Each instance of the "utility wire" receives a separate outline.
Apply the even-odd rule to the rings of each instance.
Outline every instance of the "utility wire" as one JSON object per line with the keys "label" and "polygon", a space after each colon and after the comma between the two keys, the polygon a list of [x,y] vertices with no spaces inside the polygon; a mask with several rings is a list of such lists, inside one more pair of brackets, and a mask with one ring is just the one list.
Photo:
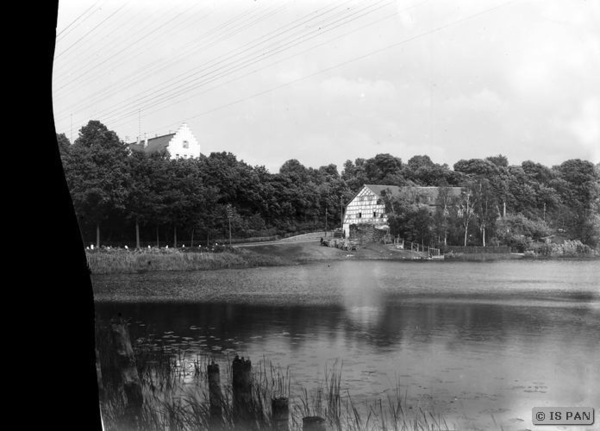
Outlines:
{"label": "utility wire", "polygon": [[[113,70],[125,62],[133,63],[133,60],[147,51],[146,46],[147,45],[148,49],[152,49],[155,46],[148,43],[144,45],[135,51],[134,55],[130,55],[124,59],[119,63],[111,63],[111,70]],[[153,30],[146,35],[145,37],[154,36],[154,40],[159,37],[164,38],[167,34],[161,34]],[[222,27],[226,28],[238,18],[234,18],[223,24],[221,28],[218,27],[217,30],[222,31]],[[98,71],[97,70],[97,64],[93,64],[91,72],[97,71],[97,75],[102,75],[102,70]],[[246,12],[252,6],[248,6],[240,15],[243,19]],[[190,26],[198,24],[194,16],[189,18],[193,21]],[[182,29],[177,27],[173,27],[171,31],[178,31]],[[138,68],[138,70],[146,71],[145,66],[143,66]],[[130,39],[123,36],[123,39],[127,44]],[[106,60],[109,60],[115,57],[114,53]],[[220,8],[221,4],[217,8],[213,9],[212,13]],[[133,46],[130,42],[128,47],[132,48]],[[90,80],[94,79],[93,75]],[[211,15],[209,14],[205,15],[206,16]],[[193,44],[193,40],[192,42],[189,44]],[[74,83],[72,82],[68,84]]]}
{"label": "utility wire", "polygon": [[89,31],[82,36],[67,48],[63,50],[57,55],[55,56],[55,60],[59,58],[66,53],[73,47],[80,43],[83,40],[88,37],[98,29],[102,26],[102,24],[120,12],[124,7],[125,9],[126,4],[124,4],[101,22],[99,23]]}
{"label": "utility wire", "polygon": [[[83,12],[69,24],[64,28],[58,32],[56,37],[57,39],[57,44],[65,37],[70,33],[69,28],[74,25],[73,29],[77,28],[79,24],[77,25],[76,25],[78,21],[98,4],[100,2],[96,2]],[[93,15],[93,13],[86,18],[86,19]]]}
{"label": "utility wire", "polygon": [[197,118],[208,114],[260,96],[294,84],[330,71],[338,68],[372,56],[419,39],[473,19],[484,15],[490,12],[495,11],[508,5],[516,2],[519,0],[511,0],[500,5],[486,9],[477,13],[419,34],[368,53],[348,60],[305,76],[251,95],[203,112],[194,116],[188,118],[188,120]]}
{"label": "utility wire", "polygon": [[[169,67],[169,63],[173,63],[172,61],[165,64],[159,60],[153,62],[150,66],[159,66],[160,70],[150,67],[144,67],[141,75],[135,73],[131,74],[128,78],[115,87],[97,92],[95,95],[99,97],[106,94],[117,93],[122,88],[126,88],[132,83],[139,83],[143,76],[155,75],[159,71]],[[233,26],[230,32],[220,36],[219,33],[223,28],[233,24],[236,25],[243,24],[243,22],[246,18],[243,13],[238,16],[244,19],[238,23],[233,19],[203,34],[212,37],[215,35],[220,38],[205,46],[200,46],[200,48],[209,48],[221,41],[225,40],[229,37],[237,31],[240,31]],[[266,19],[268,16],[266,15],[256,19]],[[186,53],[184,53],[176,58],[182,57],[185,58]],[[244,27],[248,28],[251,24],[246,23]],[[269,13],[269,16],[276,11],[275,11]],[[192,47],[197,50],[199,47]],[[82,102],[84,103],[89,101],[87,100]],[[256,20],[252,22],[257,22]]]}
{"label": "utility wire", "polygon": [[[365,15],[366,13],[345,22],[340,19],[331,23],[323,24],[321,28],[311,30],[316,34],[310,35],[304,35],[286,43],[279,41],[280,45],[274,50],[268,51],[257,57],[256,54],[249,54],[242,58],[242,63],[237,65],[225,64],[225,70],[226,74],[215,75],[215,73],[223,71],[223,67],[211,72],[206,73],[188,84],[177,87],[169,92],[165,91],[161,93],[148,96],[143,99],[147,104],[144,108],[155,104],[178,96],[184,94],[197,87],[221,78],[250,65],[289,49],[289,45],[295,46],[299,44],[321,35],[326,31],[330,31],[348,23]],[[368,9],[368,7],[348,15],[351,16]],[[205,80],[197,83],[200,78],[205,78]],[[332,27],[328,27],[335,23],[339,24]],[[378,8],[375,8],[367,12],[372,12]],[[177,93],[173,93],[176,89]]]}
{"label": "utility wire", "polygon": [[463,18],[419,34],[403,40],[369,52],[365,54],[348,60],[305,76],[274,87],[255,93],[246,97],[241,98],[220,106],[210,109],[188,118],[189,119],[194,119],[243,102],[294,84],[352,63],[379,54],[388,50],[441,31],[484,15],[516,2],[516,0],[512,0],[476,13]]}
{"label": "utility wire", "polygon": [[[143,27],[137,31],[136,35],[150,26],[151,31],[132,41],[132,39],[126,35],[121,38],[122,43],[125,47],[101,61],[99,63],[95,55],[90,55],[91,59],[87,63],[79,64],[78,69],[70,70],[69,75],[62,75],[68,80],[72,74],[78,75],[57,89],[58,93],[64,88],[73,86],[78,81],[91,73],[103,74],[100,67],[109,61],[123,53],[136,48],[136,45],[141,41],[153,35],[156,40],[160,35],[159,30],[186,13],[189,9],[181,11],[172,18],[158,27],[154,27],[154,21],[149,22]],[[132,21],[132,26],[136,29],[136,23]],[[162,20],[164,17],[158,17],[157,21]],[[118,48],[120,45],[110,47],[113,48]],[[61,82],[58,80],[57,85]],[[93,54],[95,52],[90,50]]]}

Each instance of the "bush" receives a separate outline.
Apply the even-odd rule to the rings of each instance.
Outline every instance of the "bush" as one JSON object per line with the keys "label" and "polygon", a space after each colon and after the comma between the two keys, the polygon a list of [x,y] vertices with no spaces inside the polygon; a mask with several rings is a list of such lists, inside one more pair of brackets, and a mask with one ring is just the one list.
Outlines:
{"label": "bush", "polygon": [[569,240],[561,244],[543,244],[533,247],[532,251],[539,255],[551,257],[573,257],[592,256],[595,254],[592,248],[578,240]]}

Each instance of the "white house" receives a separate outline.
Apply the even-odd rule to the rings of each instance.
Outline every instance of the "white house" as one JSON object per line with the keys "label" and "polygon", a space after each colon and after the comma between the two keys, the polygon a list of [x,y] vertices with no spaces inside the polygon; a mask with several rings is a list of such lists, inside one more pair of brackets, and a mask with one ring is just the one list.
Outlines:
{"label": "white house", "polygon": [[[388,221],[383,197],[387,192],[391,197],[398,196],[402,193],[411,195],[415,203],[421,205],[427,205],[432,211],[435,209],[440,188],[438,187],[402,187],[391,185],[368,185],[366,184],[347,205],[343,221],[343,229],[346,237],[350,237],[350,225],[368,224],[380,229],[386,229]],[[448,187],[449,193],[453,196],[459,196],[462,189],[459,187]]]}
{"label": "white house", "polygon": [[391,191],[392,195],[399,192],[399,186],[373,185],[364,185],[363,187],[347,205],[343,221],[343,228],[346,239],[350,236],[350,224],[369,224],[382,228],[387,226],[387,216],[385,210],[385,205],[383,201],[381,193],[387,189]]}
{"label": "white house", "polygon": [[199,143],[186,123],[183,123],[176,132],[150,138],[146,136],[143,138],[138,137],[137,142],[128,144],[132,151],[142,151],[147,153],[151,153],[166,150],[172,159],[185,158],[196,158],[200,156],[200,145]]}

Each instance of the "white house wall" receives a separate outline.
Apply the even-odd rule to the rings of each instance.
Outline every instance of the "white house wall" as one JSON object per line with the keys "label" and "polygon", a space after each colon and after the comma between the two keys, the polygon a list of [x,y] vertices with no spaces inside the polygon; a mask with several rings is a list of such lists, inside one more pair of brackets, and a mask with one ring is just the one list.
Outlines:
{"label": "white house wall", "polygon": [[196,158],[200,156],[200,145],[187,125],[188,124],[183,124],[178,130],[169,143],[168,148],[167,148],[172,158]]}
{"label": "white house wall", "polygon": [[364,187],[347,206],[343,226],[346,238],[350,233],[349,228],[351,224],[367,224],[382,225],[387,224],[387,217],[385,213],[385,206],[380,195],[379,197],[367,187]]}

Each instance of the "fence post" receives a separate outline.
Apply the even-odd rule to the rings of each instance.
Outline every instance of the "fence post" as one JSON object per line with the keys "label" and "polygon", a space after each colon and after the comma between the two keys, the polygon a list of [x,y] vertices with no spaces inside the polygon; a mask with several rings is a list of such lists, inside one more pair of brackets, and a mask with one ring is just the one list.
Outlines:
{"label": "fence post", "polygon": [[316,416],[303,417],[303,426],[302,431],[326,431],[326,422],[324,418]]}
{"label": "fence post", "polygon": [[232,386],[233,408],[233,421],[244,430],[251,429],[252,409],[252,389],[251,360],[240,357],[237,354],[232,363]]}
{"label": "fence post", "polygon": [[280,397],[272,399],[272,422],[274,431],[289,431],[289,408],[288,399],[284,397]]}
{"label": "fence post", "polygon": [[207,371],[209,390],[209,403],[210,407],[209,409],[211,429],[217,429],[221,428],[223,424],[222,413],[223,397],[221,389],[219,365],[212,361],[207,367]]}
{"label": "fence post", "polygon": [[131,343],[127,324],[120,318],[111,322],[111,330],[112,340],[115,351],[115,363],[120,374],[121,379],[126,397],[126,404],[124,418],[125,423],[127,423],[129,428],[136,429],[142,417],[143,397],[141,383],[136,366],[135,357]]}

